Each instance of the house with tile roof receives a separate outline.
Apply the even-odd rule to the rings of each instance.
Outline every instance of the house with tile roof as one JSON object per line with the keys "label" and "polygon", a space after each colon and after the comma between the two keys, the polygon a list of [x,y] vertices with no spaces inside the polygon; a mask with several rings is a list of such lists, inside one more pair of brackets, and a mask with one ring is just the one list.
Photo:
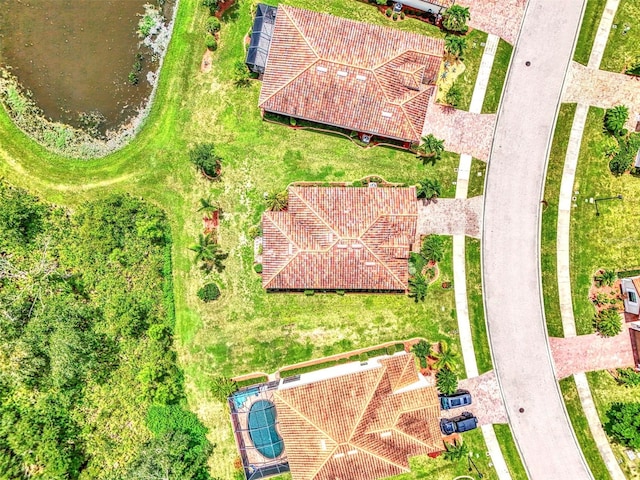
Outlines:
{"label": "house with tile roof", "polygon": [[288,205],[286,211],[267,211],[262,218],[263,242],[262,265],[262,286],[270,291],[332,290],[406,292],[408,285],[408,260],[410,252],[418,240],[416,233],[418,211],[415,187],[380,187],[370,188],[289,186]]}
{"label": "house with tile roof", "polygon": [[359,22],[321,13],[280,5],[277,9],[274,28],[269,33],[269,48],[258,105],[264,111],[406,142],[418,142],[421,137],[429,104],[435,98],[437,77],[444,53],[443,40]]}
{"label": "house with tile roof", "polygon": [[331,370],[339,370],[341,366],[313,373],[320,379],[311,381],[305,380],[306,374],[301,376],[300,380],[283,385],[273,393],[279,422],[279,431],[284,442],[291,474],[295,480],[327,480],[332,479],[373,480],[409,472],[409,457],[417,455],[437,455],[444,450],[439,424],[440,410],[437,391],[418,373],[414,355],[402,353],[389,357],[381,357],[349,367],[357,371],[338,376],[331,376]]}
{"label": "house with tile roof", "polygon": [[621,287],[625,312],[635,315],[640,315],[640,276],[621,278]]}

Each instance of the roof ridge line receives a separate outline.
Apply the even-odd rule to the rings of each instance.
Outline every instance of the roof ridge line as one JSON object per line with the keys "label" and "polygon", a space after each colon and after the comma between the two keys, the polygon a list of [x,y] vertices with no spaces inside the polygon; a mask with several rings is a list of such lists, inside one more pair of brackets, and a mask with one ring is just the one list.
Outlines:
{"label": "roof ridge line", "polygon": [[[359,238],[361,242],[364,246],[374,257],[391,275],[398,283],[398,284],[402,285],[404,290],[406,291],[407,287],[396,275],[385,262],[380,259],[363,239],[364,235],[376,224],[383,215],[379,214],[376,218],[362,234]],[[385,214],[385,216],[392,216],[389,214]]]}
{"label": "roof ridge line", "polygon": [[[429,90],[433,92],[437,91],[437,85],[428,85],[429,88],[421,91],[418,91],[417,94],[409,98],[405,101],[398,104],[399,107],[402,111],[412,131],[416,134],[418,138],[422,138],[422,130],[419,132],[416,130],[414,125],[410,118],[405,109],[405,104],[415,99]],[[434,98],[434,104],[437,95],[430,95],[429,96]],[[425,114],[425,121],[427,117],[427,114]]]}
{"label": "roof ridge line", "polygon": [[371,392],[368,396],[365,406],[358,417],[348,438],[347,443],[351,443],[351,441],[359,425],[373,398],[378,389],[379,386],[386,373],[387,367],[383,363],[377,362],[382,366],[378,368],[381,370],[378,380],[375,385]]}
{"label": "roof ridge line", "polygon": [[[321,59],[320,55],[317,52],[311,45],[306,37],[300,28],[286,9],[290,8],[286,5],[279,5],[278,9],[282,8],[282,10],[288,18],[291,24],[299,34],[302,39],[306,44],[309,48],[311,52],[316,56],[316,60],[310,63],[307,67],[302,69],[298,74],[292,77],[280,87],[276,90],[270,95],[261,102],[260,101],[259,106],[266,102],[279,92],[289,85],[307,71]],[[274,28],[275,30],[275,23]]]}
{"label": "roof ridge line", "polygon": [[281,232],[284,237],[290,242],[295,245],[297,251],[288,261],[284,263],[282,267],[277,270],[271,277],[263,286],[263,288],[267,289],[269,284],[294,260],[297,257],[301,250],[294,240],[289,237],[272,218],[265,214],[264,218],[267,218],[273,225],[277,230]]}
{"label": "roof ridge line", "polygon": [[[302,196],[296,193],[296,195],[305,206],[317,217],[319,221],[323,224],[334,234],[339,239],[343,237],[337,233],[335,229],[330,226],[317,212]],[[289,190],[297,189],[302,188],[306,187],[289,187]]]}
{"label": "roof ridge line", "polygon": [[[399,434],[427,447],[433,448],[436,445],[430,444],[428,443],[414,436],[413,436],[394,426],[392,429],[393,430]],[[408,461],[408,455],[407,457],[407,463]]]}
{"label": "roof ridge line", "polygon": [[336,444],[336,449],[340,443],[336,441],[333,437],[324,430],[317,425],[310,419],[288,401],[283,398],[278,392],[280,390],[275,390],[274,394],[294,412],[317,430],[327,436],[332,442]]}
{"label": "roof ridge line", "polygon": [[[406,472],[411,472],[410,468],[408,468],[402,465],[400,465],[389,459],[383,457],[378,454],[373,452],[368,449],[356,444],[353,444],[353,446],[374,457],[384,462],[392,465],[401,469]],[[351,444],[351,442],[348,443]]]}

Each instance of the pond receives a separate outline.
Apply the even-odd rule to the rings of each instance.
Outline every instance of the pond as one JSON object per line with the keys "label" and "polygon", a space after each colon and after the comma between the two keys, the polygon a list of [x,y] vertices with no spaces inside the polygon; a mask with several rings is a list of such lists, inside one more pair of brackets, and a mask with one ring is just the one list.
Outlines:
{"label": "pond", "polygon": [[[12,72],[25,89],[32,92],[34,101],[47,118],[78,127],[83,125],[79,118],[82,113],[98,112],[103,118],[100,130],[114,129],[133,116],[150,93],[152,87],[146,79],[148,70],[157,70],[157,62],[152,63],[150,50],[141,46],[137,33],[138,23],[145,13],[145,3],[158,4],[153,0],[0,0],[0,64],[10,66]],[[130,79],[130,72],[136,68],[139,81],[134,85]]]}

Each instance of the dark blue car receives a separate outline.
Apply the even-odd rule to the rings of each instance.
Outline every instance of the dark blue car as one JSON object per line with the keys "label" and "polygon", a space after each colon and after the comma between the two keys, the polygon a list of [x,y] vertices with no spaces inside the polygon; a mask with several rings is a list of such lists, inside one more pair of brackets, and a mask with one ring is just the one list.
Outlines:
{"label": "dark blue car", "polygon": [[470,412],[464,412],[460,416],[449,419],[441,419],[440,424],[441,430],[444,435],[450,435],[457,432],[461,433],[477,428],[478,419]]}
{"label": "dark blue car", "polygon": [[466,406],[472,404],[472,399],[471,395],[468,391],[464,390],[459,390],[451,395],[440,395],[440,399],[441,409],[446,410]]}

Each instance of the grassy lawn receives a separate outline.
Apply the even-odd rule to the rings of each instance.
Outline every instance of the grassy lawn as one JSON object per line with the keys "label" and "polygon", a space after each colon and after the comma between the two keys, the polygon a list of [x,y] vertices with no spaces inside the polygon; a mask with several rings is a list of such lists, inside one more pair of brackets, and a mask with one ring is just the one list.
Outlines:
{"label": "grassy lawn", "polygon": [[528,477],[524,467],[508,424],[495,424],[493,427],[499,443],[510,473],[513,480],[527,480]]}
{"label": "grassy lawn", "polygon": [[[594,309],[588,297],[588,292],[594,272],[600,268],[612,269],[616,271],[637,268],[640,264],[640,252],[636,247],[638,238],[637,224],[627,220],[636,216],[635,207],[640,197],[640,180],[628,174],[616,178],[609,172],[608,163],[603,154],[605,137],[602,126],[604,110],[591,107],[588,114],[577,169],[574,189],[578,191],[577,206],[572,212],[570,250],[571,248],[571,274],[574,310],[578,334],[591,333]],[[599,202],[600,216],[595,216],[595,206],[588,199],[614,196],[622,193],[624,199]]]}
{"label": "grassy lawn", "polygon": [[542,282],[544,297],[545,314],[548,332],[550,336],[563,337],[563,331],[559,303],[557,277],[557,257],[556,242],[558,205],[561,181],[570,133],[576,108],[576,104],[561,104],[556,126],[547,168],[544,197],[548,203],[543,212],[541,238],[541,260]]}
{"label": "grassy lawn", "polygon": [[606,0],[587,0],[587,2],[574,55],[573,60],[587,66],[591,52],[601,18],[606,4]]}
{"label": "grassy lawn", "polygon": [[465,246],[466,260],[467,291],[469,314],[472,332],[475,353],[478,369],[480,374],[487,372],[493,368],[484,314],[484,307],[482,295],[480,248],[481,244],[480,240],[467,237]]}
{"label": "grassy lawn", "polygon": [[487,41],[487,34],[479,30],[473,30],[466,36],[467,44],[464,56],[464,64],[466,68],[460,77],[456,80],[456,84],[460,87],[462,94],[462,102],[456,107],[459,109],[469,111],[470,104],[482,56],[484,52],[484,46],[481,45]]}
{"label": "grassy lawn", "polygon": [[[233,64],[244,57],[243,40],[251,25],[251,2],[243,0],[227,14],[210,74],[199,72],[206,12],[197,0],[181,0],[173,38],[161,76],[157,99],[143,130],[128,147],[105,158],[91,161],[77,161],[52,155],[21,134],[2,111],[0,115],[0,176],[56,203],[72,206],[111,192],[129,192],[152,201],[167,210],[172,225],[177,326],[176,339],[191,407],[210,429],[209,439],[217,446],[210,460],[214,477],[232,478],[236,451],[225,407],[214,400],[210,390],[212,376],[239,374],[254,370],[273,371],[280,366],[389,340],[423,336],[434,342],[447,338],[457,328],[453,290],[442,290],[441,281],[451,281],[451,239],[447,239],[447,259],[441,263],[441,277],[431,288],[426,302],[417,304],[403,295],[336,295],[266,294],[252,268],[252,244],[247,230],[258,222],[263,209],[263,193],[299,180],[341,181],[357,179],[369,174],[381,175],[389,180],[413,184],[426,177],[437,177],[443,185],[443,196],[453,196],[459,155],[447,154],[434,166],[425,166],[410,153],[386,148],[363,149],[342,138],[262,122],[257,105],[259,81],[244,90],[232,86]],[[210,277],[221,285],[222,297],[214,304],[201,304],[195,294],[206,278],[192,263],[193,254],[188,249],[202,229],[197,200],[210,194],[224,210],[220,228],[220,244],[229,254],[224,272]],[[440,33],[428,24],[413,20],[394,23],[365,4],[348,0],[293,0],[291,4],[426,34]],[[198,176],[187,160],[190,147],[199,142],[214,142],[223,160],[222,181],[210,184]],[[481,439],[468,440],[480,452],[485,450]],[[474,439],[479,431],[468,435]]]}
{"label": "grassy lawn", "polygon": [[500,38],[489,79],[489,81],[482,108],[482,113],[496,113],[498,109],[501,96],[512,54],[513,46]]}
{"label": "grassy lawn", "polygon": [[576,385],[572,376],[559,381],[566,407],[578,441],[581,447],[583,454],[594,477],[599,480],[603,480],[611,478],[604,462],[601,457],[591,433],[579,399]]}
{"label": "grassy lawn", "polygon": [[[607,422],[607,412],[612,403],[617,402],[627,403],[640,401],[640,387],[627,387],[618,385],[614,378],[606,371],[586,373],[595,403],[602,424]],[[629,448],[615,443],[611,442],[612,449],[617,459],[622,461],[621,466],[627,478],[632,479],[636,479],[640,478],[640,460],[630,461],[624,451]]]}
{"label": "grassy lawn", "polygon": [[468,184],[468,188],[467,197],[469,198],[475,196],[482,195],[484,190],[485,175],[486,169],[486,162],[473,158],[470,170],[470,176]]}
{"label": "grassy lawn", "polygon": [[[462,460],[454,461],[450,461],[446,460],[441,456],[435,459],[430,458],[426,456],[418,456],[410,459],[410,463],[412,472],[392,477],[388,480],[416,480],[420,479],[439,480],[450,480],[455,477],[463,475],[470,475],[476,478],[476,471],[469,473],[469,464],[466,458]],[[472,456],[473,461],[484,478],[488,480],[498,478],[494,469],[489,466],[490,458],[487,454],[487,449],[481,429],[477,429],[462,434],[463,442],[467,445]]]}
{"label": "grassy lawn", "polygon": [[614,20],[614,24],[618,28],[612,28],[609,37],[600,69],[616,72],[623,72],[640,57],[640,3],[636,0],[621,0]]}

